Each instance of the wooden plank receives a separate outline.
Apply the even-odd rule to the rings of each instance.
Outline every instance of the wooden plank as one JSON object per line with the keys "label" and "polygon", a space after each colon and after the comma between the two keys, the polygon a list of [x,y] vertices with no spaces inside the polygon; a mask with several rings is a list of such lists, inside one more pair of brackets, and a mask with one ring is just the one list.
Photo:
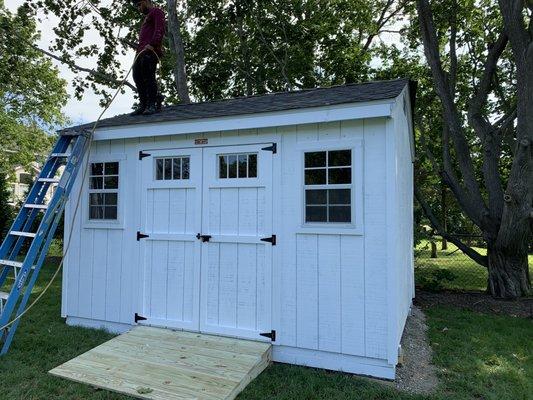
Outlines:
{"label": "wooden plank", "polygon": [[172,331],[148,327],[136,327],[131,331],[115,338],[50,371],[52,375],[144,399],[167,399],[232,400],[256,377],[271,363],[271,345],[263,342],[257,342],[192,333]]}

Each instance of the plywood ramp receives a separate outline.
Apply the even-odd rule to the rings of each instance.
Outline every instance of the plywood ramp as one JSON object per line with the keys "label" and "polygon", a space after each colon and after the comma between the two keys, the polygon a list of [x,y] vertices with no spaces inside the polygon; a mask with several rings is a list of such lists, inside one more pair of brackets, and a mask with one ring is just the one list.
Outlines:
{"label": "plywood ramp", "polygon": [[50,371],[51,374],[79,382],[144,399],[193,399],[204,400],[233,399],[256,377],[268,366],[271,360],[271,345],[266,343],[184,332],[179,332],[156,328],[139,326],[81,355]]}

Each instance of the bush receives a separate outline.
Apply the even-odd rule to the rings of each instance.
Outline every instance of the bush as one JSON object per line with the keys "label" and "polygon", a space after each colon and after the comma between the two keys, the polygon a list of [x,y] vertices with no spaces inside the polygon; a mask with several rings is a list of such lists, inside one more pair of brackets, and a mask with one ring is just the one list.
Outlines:
{"label": "bush", "polygon": [[3,240],[4,237],[11,224],[13,211],[10,205],[8,204],[9,194],[5,175],[0,172],[0,240]]}
{"label": "bush", "polygon": [[441,268],[437,268],[437,269],[421,271],[422,270],[417,271],[416,276],[417,276],[416,283],[421,289],[435,292],[440,291],[449,286],[450,283],[457,279],[457,275],[449,270]]}

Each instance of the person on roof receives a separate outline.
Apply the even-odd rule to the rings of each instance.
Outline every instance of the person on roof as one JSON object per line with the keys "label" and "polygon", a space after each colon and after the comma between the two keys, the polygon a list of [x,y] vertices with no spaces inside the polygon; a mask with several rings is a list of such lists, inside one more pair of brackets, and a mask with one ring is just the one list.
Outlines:
{"label": "person on roof", "polygon": [[132,0],[137,7],[145,16],[144,20],[141,27],[136,52],[136,59],[133,68],[133,78],[137,88],[139,99],[139,105],[131,115],[150,115],[158,112],[158,89],[156,77],[156,72],[157,64],[163,55],[162,46],[162,42],[165,35],[165,16],[163,11],[152,4],[151,0]]}

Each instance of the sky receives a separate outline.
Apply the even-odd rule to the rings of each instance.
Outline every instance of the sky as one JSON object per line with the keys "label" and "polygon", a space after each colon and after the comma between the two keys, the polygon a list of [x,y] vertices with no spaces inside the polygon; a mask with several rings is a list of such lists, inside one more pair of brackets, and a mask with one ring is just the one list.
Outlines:
{"label": "sky", "polygon": [[[66,66],[59,62],[51,60],[58,67],[60,76],[67,81],[67,90],[70,97],[63,111],[72,124],[84,123],[93,121],[97,118],[101,111],[99,104],[99,96],[95,95],[90,89],[85,91],[83,99],[80,101],[74,97],[74,89],[72,84],[75,74]],[[41,48],[48,50],[49,45],[54,41],[55,37],[53,30],[57,23],[57,19],[53,16],[38,15],[43,21],[37,25],[41,34],[41,38],[38,44]],[[107,117],[131,111],[131,106],[134,102],[133,93],[130,89],[126,88],[125,94],[119,94],[104,116]],[[119,58],[119,59],[124,70],[128,70],[134,57],[134,52],[130,51],[127,56]],[[100,44],[99,37],[95,30],[86,32],[87,39],[87,43]],[[5,0],[5,5],[9,10],[14,11],[23,3],[23,0]],[[92,68],[96,65],[95,59],[79,59],[75,62],[85,67]],[[127,79],[133,84],[131,76]]]}

